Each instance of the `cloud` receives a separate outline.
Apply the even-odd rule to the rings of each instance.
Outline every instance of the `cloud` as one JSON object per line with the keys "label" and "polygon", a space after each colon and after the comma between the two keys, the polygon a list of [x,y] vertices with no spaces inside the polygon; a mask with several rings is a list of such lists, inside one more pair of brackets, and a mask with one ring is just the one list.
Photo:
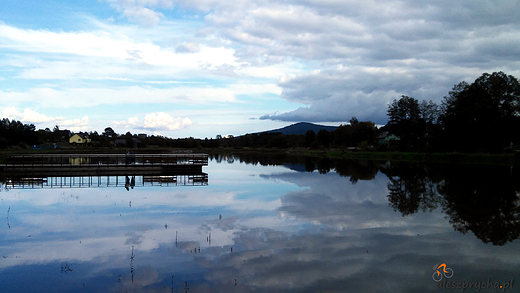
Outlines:
{"label": "cloud", "polygon": [[10,119],[20,120],[21,121],[28,124],[32,124],[46,122],[50,122],[52,123],[56,121],[63,121],[65,117],[50,117],[43,114],[37,112],[26,107],[23,112],[19,112],[15,107],[7,107],[2,113],[2,117]]}
{"label": "cloud", "polygon": [[482,72],[502,70],[512,74],[518,73],[520,40],[519,20],[515,18],[516,12],[520,11],[520,3],[512,1],[496,2],[483,0],[472,3],[440,1],[428,4],[405,1],[338,2],[334,1],[317,2],[309,0],[290,5],[268,0],[264,5],[241,5],[241,11],[216,9],[206,16],[206,20],[220,36],[236,44],[238,61],[255,63],[283,62],[295,58],[307,64],[312,64],[311,70],[318,69],[316,74],[306,73],[289,76],[289,82],[279,83],[283,90],[283,98],[292,102],[302,102],[309,105],[281,115],[265,115],[261,118],[288,121],[347,121],[352,115],[384,124],[387,102],[402,95],[411,95],[421,99],[439,101],[459,81],[476,79]]}
{"label": "cloud", "polygon": [[206,45],[189,42],[183,42],[180,50],[189,51],[194,54],[177,53],[168,46],[161,46],[155,43],[161,43],[165,33],[174,38],[179,37],[171,30],[188,29],[189,24],[175,24],[166,25],[150,36],[144,36],[124,28],[113,25],[100,25],[99,30],[95,30],[76,32],[22,29],[0,23],[0,48],[8,49],[19,53],[0,59],[0,64],[11,67],[20,73],[17,77],[28,79],[91,79],[96,80],[115,79],[119,80],[132,78],[138,80],[168,76],[170,79],[173,75],[186,80],[190,76],[199,78],[205,74],[200,71],[224,65],[237,66],[234,55],[234,49],[225,47],[221,45],[215,46]]}
{"label": "cloud", "polygon": [[201,51],[198,45],[198,44],[190,42],[184,42],[175,49],[176,53],[193,53]]}
{"label": "cloud", "polygon": [[291,111],[279,114],[265,114],[259,118],[286,121],[341,122],[348,121],[353,115],[362,120],[369,120],[379,124],[386,124],[388,104],[394,99],[398,99],[402,95],[412,96],[420,100],[432,100],[437,103],[441,102],[442,97],[446,95],[453,85],[461,81],[469,74],[468,70],[459,68],[446,73],[440,68],[414,68],[415,63],[421,63],[410,59],[407,64],[396,64],[392,67],[385,68],[362,66],[345,67],[341,66],[331,69],[318,71],[285,79],[278,84],[282,89],[282,97],[289,101],[309,105]]}
{"label": "cloud", "polygon": [[173,88],[155,88],[136,86],[130,87],[108,88],[98,87],[100,88],[68,88],[58,89],[45,87],[39,88],[34,88],[24,92],[4,92],[0,91],[0,101],[5,104],[10,104],[24,102],[30,102],[36,105],[57,107],[57,108],[80,107],[92,107],[100,105],[113,105],[118,104],[122,105],[147,103],[190,104],[199,104],[225,102],[236,102],[235,97],[237,93],[232,90],[225,88],[204,87],[198,88],[182,86]]}
{"label": "cloud", "polygon": [[144,121],[143,128],[151,130],[177,130],[188,126],[192,124],[191,120],[188,118],[175,117],[175,118],[168,114],[163,112],[159,112],[157,113],[149,113],[144,117]]}
{"label": "cloud", "polygon": [[[520,4],[516,1],[501,1],[479,0],[471,3],[440,1],[428,4],[411,1],[322,1],[308,0],[289,4],[269,0],[260,2],[245,0],[232,5],[222,0],[198,1],[167,0],[163,1],[113,1],[122,5],[126,3],[157,10],[178,7],[206,12],[204,19],[206,26],[200,30],[201,35],[209,36],[235,51],[236,62],[250,65],[236,71],[231,64],[213,66],[212,71],[223,76],[235,77],[248,72],[257,72],[274,64],[284,64],[296,60],[308,68],[291,75],[284,70],[279,76],[287,77],[287,81],[279,84],[283,89],[282,97],[288,101],[308,105],[280,115],[263,115],[261,118],[286,121],[346,121],[352,116],[381,123],[386,122],[386,108],[389,101],[402,95],[410,95],[420,99],[439,101],[456,84],[464,80],[474,79],[484,72],[501,70],[511,74],[517,73],[520,57],[520,20],[516,17]],[[193,43],[184,43],[177,47],[176,52],[193,52],[197,50]]]}
{"label": "cloud", "polygon": [[145,26],[153,26],[159,24],[160,17],[165,16],[161,13],[155,12],[147,8],[143,7],[128,7],[123,9],[123,15],[134,21],[139,23]]}
{"label": "cloud", "polygon": [[132,44],[128,39],[121,36],[110,35],[106,31],[84,32],[62,32],[64,31],[55,32],[47,30],[40,30],[22,29],[0,23],[0,45],[1,47],[24,52],[40,52],[89,56],[120,58],[126,55],[124,48],[131,48]]}
{"label": "cloud", "polygon": [[171,7],[172,3],[169,1],[154,1],[126,0],[122,1],[114,0],[107,0],[111,5],[114,8],[130,21],[138,23],[143,26],[149,27],[157,25],[162,17],[164,17],[163,14],[145,6],[150,6],[151,8],[162,7],[166,6]]}
{"label": "cloud", "polygon": [[192,121],[188,118],[177,117],[173,117],[169,114],[164,112],[158,112],[156,113],[149,113],[144,116],[144,121],[140,122],[138,117],[131,117],[126,121],[118,121],[114,122],[114,125],[120,127],[125,128],[146,129],[144,130],[154,131],[154,134],[158,134],[158,131],[170,130],[168,131],[178,130],[192,125]]}
{"label": "cloud", "polygon": [[61,128],[65,128],[74,131],[85,131],[89,130],[89,120],[88,116],[85,116],[80,119],[66,119],[62,116],[54,117],[47,116],[43,114],[37,112],[29,108],[25,108],[23,112],[18,111],[15,107],[9,107],[4,109],[2,113],[2,118],[7,118],[11,120],[18,120],[26,124],[36,124],[45,126],[50,127],[57,125]]}
{"label": "cloud", "polygon": [[139,120],[137,116],[133,117],[131,117],[126,120],[128,121],[116,121],[112,123],[117,127],[120,127],[126,129],[130,128],[139,127]]}

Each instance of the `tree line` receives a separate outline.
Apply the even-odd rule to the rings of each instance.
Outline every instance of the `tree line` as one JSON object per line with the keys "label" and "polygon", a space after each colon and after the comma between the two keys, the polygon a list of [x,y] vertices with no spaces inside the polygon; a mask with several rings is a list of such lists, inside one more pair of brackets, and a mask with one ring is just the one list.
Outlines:
{"label": "tree line", "polygon": [[389,122],[384,128],[400,136],[399,146],[401,150],[431,149],[439,151],[487,151],[496,152],[518,144],[520,140],[520,134],[518,130],[520,125],[520,87],[517,79],[502,72],[496,72],[491,74],[485,73],[478,78],[471,84],[464,82],[457,84],[442,101],[440,105],[425,101],[419,102],[411,97],[403,96],[398,100],[394,100],[389,106],[388,112]]}
{"label": "tree line", "polygon": [[[223,143],[227,146],[240,147],[260,147],[265,146],[281,148],[291,147],[334,148],[356,147],[363,149],[433,152],[461,151],[466,152],[499,152],[509,149],[520,143],[520,84],[516,78],[501,72],[495,72],[491,74],[484,73],[472,83],[463,82],[456,84],[439,105],[431,101],[421,101],[405,95],[398,99],[394,99],[387,107],[388,124],[380,128],[370,121],[359,121],[354,116],[347,125],[341,125],[333,131],[320,130],[317,134],[310,130],[304,135],[286,135],[271,133],[250,134],[236,138],[228,139]],[[390,133],[396,138],[390,141],[382,141]]]}
{"label": "tree line", "polygon": [[0,148],[4,148],[11,145],[17,145],[34,144],[39,141],[38,133],[35,131],[36,127],[32,124],[28,125],[16,120],[10,120],[4,117],[0,122]]}
{"label": "tree line", "polygon": [[[380,150],[434,152],[456,151],[473,152],[477,151],[498,152],[508,149],[520,143],[520,85],[516,78],[501,72],[495,72],[491,74],[484,73],[471,84],[464,81],[454,86],[440,104],[429,101],[420,101],[415,98],[404,95],[390,103],[387,110],[388,122],[385,126],[379,128],[372,121],[360,121],[353,116],[349,124],[341,125],[333,131],[321,130],[316,133],[312,129],[301,135],[288,135],[268,132],[248,134],[236,137],[218,135],[214,138],[198,139],[192,137],[175,139],[161,136],[149,136],[143,138],[129,132],[125,134],[117,134],[110,126],[100,135],[96,131],[88,133],[94,146],[112,146],[115,138],[124,138],[128,147],[135,146],[134,141],[138,138],[140,147],[151,146],[183,148],[212,148],[223,147],[246,148],[286,148],[301,147],[317,149],[322,148],[356,148],[366,150]],[[0,149],[12,145],[30,145],[53,142],[66,142],[67,138],[57,126],[52,131],[48,129],[36,131],[34,125],[27,125],[17,121],[3,118],[0,127]],[[389,135],[393,135],[393,140],[382,140]]]}

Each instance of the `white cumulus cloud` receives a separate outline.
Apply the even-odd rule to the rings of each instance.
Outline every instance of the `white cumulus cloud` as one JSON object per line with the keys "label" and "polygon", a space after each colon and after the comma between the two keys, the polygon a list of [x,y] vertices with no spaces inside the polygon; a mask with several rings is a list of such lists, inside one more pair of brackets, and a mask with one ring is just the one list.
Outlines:
{"label": "white cumulus cloud", "polygon": [[35,124],[38,128],[47,127],[52,127],[56,125],[63,129],[68,129],[74,131],[85,131],[89,130],[89,120],[88,116],[85,116],[80,119],[66,119],[62,116],[53,117],[42,114],[35,111],[29,108],[25,108],[23,112],[19,111],[14,107],[7,107],[2,112],[2,118],[6,118],[12,120],[17,120],[23,123],[28,124]]}
{"label": "white cumulus cloud", "polygon": [[21,121],[27,124],[32,124],[46,122],[51,122],[60,121],[64,120],[64,117],[50,117],[43,114],[37,112],[26,107],[23,112],[18,111],[15,107],[7,107],[2,113],[2,117],[5,118],[17,120]]}
{"label": "white cumulus cloud", "polygon": [[199,52],[200,50],[198,44],[190,42],[183,42],[182,44],[178,46],[175,50],[178,53],[192,53]]}
{"label": "white cumulus cloud", "polygon": [[137,116],[128,118],[126,121],[117,121],[113,124],[121,128],[127,129],[131,128],[136,129],[143,129],[151,131],[155,133],[160,130],[164,131],[171,130],[169,131],[181,129],[186,127],[192,125],[192,121],[188,118],[174,117],[167,113],[163,112],[158,112],[156,113],[149,113],[144,116],[143,122],[140,122]]}
{"label": "white cumulus cloud", "polygon": [[149,113],[144,117],[144,121],[143,128],[153,130],[176,130],[181,129],[192,124],[191,120],[189,118],[173,117],[167,113],[163,112],[156,113]]}

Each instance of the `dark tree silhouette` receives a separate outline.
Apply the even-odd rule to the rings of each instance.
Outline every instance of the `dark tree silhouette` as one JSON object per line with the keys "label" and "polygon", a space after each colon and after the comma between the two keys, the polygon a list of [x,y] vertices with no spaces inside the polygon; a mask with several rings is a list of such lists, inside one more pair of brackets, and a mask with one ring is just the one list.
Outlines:
{"label": "dark tree silhouette", "polygon": [[117,133],[115,133],[115,131],[110,127],[106,127],[103,132],[102,135],[106,137],[110,137],[114,138],[117,137]]}
{"label": "dark tree silhouette", "polygon": [[310,147],[312,143],[316,140],[316,136],[313,130],[308,130],[305,135],[305,145],[306,147]]}
{"label": "dark tree silhouette", "polygon": [[38,144],[40,140],[39,133],[35,131],[35,126],[32,124],[23,124],[22,122],[14,120],[10,120],[4,117],[0,122],[0,138],[4,138],[1,143],[6,146],[11,145],[16,145],[22,143],[31,145]]}
{"label": "dark tree silhouette", "polygon": [[330,147],[329,146],[332,141],[332,137],[330,132],[324,129],[320,129],[322,130],[319,130],[316,136],[317,137],[317,141],[322,145],[326,147]]}
{"label": "dark tree silhouette", "polygon": [[520,103],[520,85],[517,79],[502,72],[496,72],[492,74],[485,73],[471,84],[463,82],[455,86],[444,99],[441,120],[446,130],[446,136],[450,144],[448,148],[467,151],[484,150],[496,151],[510,145],[512,141],[518,141],[518,135],[515,129],[519,125]]}
{"label": "dark tree silhouette", "polygon": [[433,102],[419,104],[417,99],[403,95],[399,100],[394,100],[389,106],[387,113],[389,117],[389,121],[387,128],[390,132],[400,137],[400,146],[401,150],[411,149],[415,149],[426,144],[426,136],[427,130],[426,125],[428,120],[432,123],[436,121],[435,114],[437,107]]}

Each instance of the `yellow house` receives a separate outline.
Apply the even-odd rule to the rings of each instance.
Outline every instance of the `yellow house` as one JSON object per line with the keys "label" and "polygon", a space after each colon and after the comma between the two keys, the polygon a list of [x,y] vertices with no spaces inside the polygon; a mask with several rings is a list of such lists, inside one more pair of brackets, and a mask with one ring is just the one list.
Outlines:
{"label": "yellow house", "polygon": [[76,133],[78,134],[74,134],[69,140],[69,143],[74,144],[84,144],[89,143],[92,141],[86,133]]}

